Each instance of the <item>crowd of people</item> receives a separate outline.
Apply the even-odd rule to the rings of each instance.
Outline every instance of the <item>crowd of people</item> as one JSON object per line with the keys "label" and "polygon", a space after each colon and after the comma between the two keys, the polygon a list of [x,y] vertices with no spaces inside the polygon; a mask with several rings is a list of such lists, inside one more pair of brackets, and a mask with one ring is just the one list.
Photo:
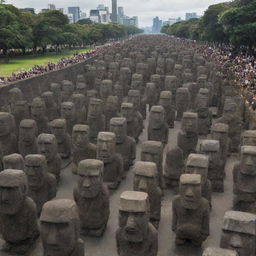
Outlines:
{"label": "crowd of people", "polygon": [[71,65],[79,63],[100,53],[104,51],[110,47],[113,47],[121,43],[119,41],[115,42],[109,43],[97,48],[94,48],[84,53],[77,53],[70,57],[64,58],[62,58],[59,62],[55,63],[50,62],[46,65],[45,66],[41,65],[36,65],[30,69],[26,71],[21,71],[17,73],[12,73],[12,75],[8,77],[0,77],[0,85],[4,85],[10,83],[21,80],[31,77],[43,74],[54,70],[58,70],[66,67]]}

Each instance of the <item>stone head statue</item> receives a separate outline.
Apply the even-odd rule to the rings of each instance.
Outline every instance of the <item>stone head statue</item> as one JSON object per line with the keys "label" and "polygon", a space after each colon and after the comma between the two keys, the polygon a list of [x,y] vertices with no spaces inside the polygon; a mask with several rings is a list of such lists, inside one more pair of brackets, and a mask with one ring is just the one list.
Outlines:
{"label": "stone head statue", "polygon": [[64,79],[61,83],[61,94],[62,102],[64,101],[68,101],[70,96],[73,94],[75,88],[74,84],[71,81],[65,80]]}
{"label": "stone head statue", "polygon": [[91,99],[93,98],[97,98],[98,94],[98,92],[96,90],[92,89],[93,90],[88,90],[86,94],[88,103],[89,104]]}
{"label": "stone head statue", "polygon": [[0,137],[5,136],[10,134],[12,130],[12,126],[10,114],[6,112],[0,112]]}
{"label": "stone head statue", "polygon": [[187,103],[189,99],[189,92],[188,88],[186,88],[180,87],[182,88],[178,88],[176,92],[176,101],[178,104],[182,104],[183,103],[187,104]]}
{"label": "stone head statue", "polygon": [[255,214],[248,213],[244,212],[234,211],[229,211],[225,213],[221,239],[220,246],[222,248],[234,250],[238,253],[239,256],[246,256],[255,255],[256,245],[255,239],[256,235],[256,218]]}
{"label": "stone head statue", "polygon": [[155,141],[146,141],[144,142],[143,142],[141,150],[141,160],[144,161],[149,162],[153,162],[158,165],[158,169],[160,164],[161,164],[163,152],[163,146],[161,142]]}
{"label": "stone head statue", "polygon": [[24,160],[22,156],[22,155],[15,153],[13,154],[11,154],[3,157],[3,163],[4,169],[9,169],[24,170]]}
{"label": "stone head statue", "polygon": [[48,92],[44,92],[41,96],[44,102],[45,102],[46,108],[46,109],[50,107],[52,107],[56,104],[54,100],[54,96],[53,92],[47,91]]}
{"label": "stone head statue", "polygon": [[39,153],[45,156],[47,161],[48,162],[53,160],[56,156],[58,152],[58,147],[56,137],[52,134],[47,134],[43,133],[38,136],[38,149]]}
{"label": "stone head statue", "polygon": [[91,98],[90,100],[88,112],[88,118],[95,119],[99,118],[102,114],[103,113],[102,104],[102,100],[94,98]]}
{"label": "stone head statue", "polygon": [[121,108],[121,113],[122,117],[126,118],[127,122],[132,122],[132,121],[134,117],[134,105],[131,103],[122,103]]}
{"label": "stone head statue", "polygon": [[215,168],[218,166],[220,166],[220,144],[218,140],[202,140],[200,144],[200,153],[207,155],[209,159],[209,168]]}
{"label": "stone head statue", "polygon": [[125,138],[127,135],[127,123],[126,118],[119,117],[121,118],[112,118],[110,121],[110,132],[113,132],[116,136],[116,142],[117,144],[122,143],[124,142]]}
{"label": "stone head statue", "polygon": [[21,119],[23,117],[28,117],[29,115],[29,109],[27,101],[23,100],[18,100],[20,101],[16,101],[14,107],[13,112],[12,112],[15,117],[17,117],[16,121],[19,117],[20,115]]}
{"label": "stone head statue", "polygon": [[6,169],[0,173],[0,213],[6,215],[16,215],[24,204],[25,197],[27,196],[27,179],[25,174],[22,170]]}
{"label": "stone head statue", "polygon": [[85,107],[86,99],[84,95],[85,94],[75,93],[73,94],[72,94],[71,98],[71,102],[73,102],[75,107],[75,110],[77,111],[81,110],[80,111]]}
{"label": "stone head statue", "polygon": [[31,190],[35,190],[35,191],[41,188],[45,183],[46,178],[47,174],[47,164],[46,159],[44,155],[36,154],[30,154],[25,157],[25,168],[24,170],[27,176],[29,189]]}
{"label": "stone head statue", "polygon": [[149,208],[148,197],[147,193],[142,192],[130,191],[126,191],[121,194],[120,198],[119,213],[119,226],[123,233],[124,239],[132,243],[139,243],[143,241],[147,236],[148,232],[149,214]]}
{"label": "stone head statue", "polygon": [[108,97],[105,104],[105,111],[110,113],[118,113],[119,111],[119,106],[118,97],[116,96],[108,96]]}
{"label": "stone head statue", "polygon": [[223,112],[223,116],[227,117],[231,117],[235,115],[237,110],[237,104],[233,102],[226,101],[224,105]]}
{"label": "stone head statue", "polygon": [[129,90],[128,93],[128,102],[133,104],[135,109],[135,110],[139,110],[140,104],[140,91],[138,90]]}
{"label": "stone head statue", "polygon": [[161,80],[161,76],[158,74],[153,74],[152,76],[151,74],[150,81],[156,85],[157,89],[158,90],[162,89],[160,88]]}
{"label": "stone head statue", "polygon": [[250,176],[256,176],[256,146],[243,146],[241,147],[240,162],[240,170],[242,174]]}
{"label": "stone head statue", "polygon": [[172,93],[169,91],[163,91],[160,93],[159,104],[164,107],[169,107],[171,105],[172,101]]}
{"label": "stone head statue", "polygon": [[177,77],[175,76],[169,76],[169,75],[165,77],[165,90],[172,91],[170,92],[176,91],[177,85]]}
{"label": "stone head statue", "polygon": [[[78,210],[76,204],[73,200],[62,199],[55,200],[49,201],[44,204],[40,218],[41,228],[41,235],[43,246],[44,251],[44,255],[59,256],[70,256],[76,251],[78,242],[80,229],[79,218]],[[76,255],[81,255],[77,253]]]}
{"label": "stone head statue", "polygon": [[188,112],[184,112],[183,115],[181,123],[181,129],[186,133],[197,133],[198,127],[198,115],[196,113]]}
{"label": "stone head statue", "polygon": [[158,186],[158,173],[156,164],[152,162],[147,162],[137,161],[135,165],[134,188],[135,191],[139,191],[144,192],[150,194],[155,191],[157,186]]}
{"label": "stone head statue", "polygon": [[19,140],[23,142],[24,144],[28,146],[33,144],[37,136],[38,132],[37,126],[35,120],[29,119],[25,119],[21,121],[19,127]]}
{"label": "stone head statue", "polygon": [[212,125],[211,130],[211,138],[215,140],[219,140],[222,146],[223,142],[222,144],[223,139],[224,141],[228,139],[229,126],[227,124],[221,123],[216,123]]}
{"label": "stone head statue", "polygon": [[98,195],[101,190],[103,182],[103,175],[104,163],[100,160],[92,159],[88,159],[80,162],[78,166],[78,173],[79,177],[78,182],[78,189],[80,193],[81,196],[85,198],[94,198]]}
{"label": "stone head statue", "polygon": [[76,77],[76,82],[78,83],[79,82],[84,83],[85,82],[85,78],[84,75],[80,74],[79,73]]}
{"label": "stone head statue", "polygon": [[80,125],[78,124],[73,127],[72,136],[72,143],[74,147],[81,149],[86,149],[89,142],[89,137],[90,129],[88,125]]}
{"label": "stone head statue", "polygon": [[73,120],[75,117],[75,104],[72,102],[62,102],[61,105],[61,117],[67,120]]}
{"label": "stone head statue", "polygon": [[161,106],[152,106],[150,111],[149,118],[149,126],[153,129],[157,129],[161,128],[165,121],[165,111],[163,107]]}
{"label": "stone head statue", "polygon": [[217,248],[213,247],[209,247],[205,249],[202,256],[238,256],[238,253],[236,251],[232,250]]}
{"label": "stone head statue", "polygon": [[209,157],[205,155],[201,154],[190,154],[188,157],[186,164],[186,168],[185,172],[188,174],[197,174],[201,175],[201,183],[202,185],[206,183],[208,174],[209,161]]}
{"label": "stone head statue", "polygon": [[116,83],[115,85],[114,83],[113,90],[113,95],[117,96],[119,99],[120,101],[120,99],[122,100],[124,96],[124,90],[123,86],[118,83]]}
{"label": "stone head statue", "polygon": [[133,90],[140,90],[142,88],[143,84],[143,76],[140,74],[135,73],[135,74],[132,75],[131,88]]}
{"label": "stone head statue", "polygon": [[98,133],[97,142],[97,158],[105,163],[108,163],[113,161],[114,155],[116,152],[116,136],[114,133],[110,132],[100,132]]}
{"label": "stone head statue", "polygon": [[202,196],[201,193],[201,176],[198,174],[184,174],[180,176],[180,178],[179,193],[181,197],[181,203],[184,208],[191,209],[196,209],[198,208],[200,204],[200,200]]}
{"label": "stone head statue", "polygon": [[156,97],[157,89],[155,83],[149,82],[151,83],[146,83],[146,90],[145,88],[146,97],[149,99],[154,99]]}
{"label": "stone head statue", "polygon": [[204,75],[202,75],[198,77],[197,81],[199,88],[205,88],[207,80],[207,77]]}
{"label": "stone head statue", "polygon": [[56,119],[50,122],[51,132],[54,136],[55,136],[58,143],[62,143],[65,139],[66,133],[67,133],[67,129],[66,120],[64,119]]}
{"label": "stone head statue", "polygon": [[16,100],[17,101],[23,100],[23,95],[22,91],[18,88],[15,87],[15,88],[10,89],[8,92],[8,100],[10,104],[15,104]]}
{"label": "stone head statue", "polygon": [[46,115],[46,107],[45,102],[39,97],[37,97],[33,99],[31,105],[31,116],[35,121],[43,119]]}
{"label": "stone head statue", "polygon": [[107,99],[108,96],[112,95],[112,81],[110,80],[103,80],[101,83],[100,89],[100,93],[101,99]]}
{"label": "stone head statue", "polygon": [[244,131],[241,136],[241,145],[244,146],[256,146],[256,131],[254,130],[246,130],[248,131]]}
{"label": "stone head statue", "polygon": [[76,87],[76,92],[83,95],[86,95],[87,89],[86,83],[82,82],[77,82]]}

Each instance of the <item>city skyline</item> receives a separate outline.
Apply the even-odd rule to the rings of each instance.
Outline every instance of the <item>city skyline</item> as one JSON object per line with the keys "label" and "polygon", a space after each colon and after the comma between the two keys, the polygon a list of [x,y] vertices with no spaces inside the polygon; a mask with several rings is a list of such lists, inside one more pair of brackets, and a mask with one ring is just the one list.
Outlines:
{"label": "city skyline", "polygon": [[[157,16],[162,20],[167,20],[170,18],[176,18],[181,17],[185,20],[185,13],[190,12],[195,12],[199,15],[202,15],[209,5],[218,3],[226,1],[224,0],[194,0],[190,1],[184,0],[139,0],[141,1],[133,0],[117,0],[117,6],[124,6],[125,14],[129,16],[138,16],[139,20],[140,27],[152,26],[152,19]],[[38,12],[42,9],[47,8],[48,4],[54,4],[58,8],[66,8],[72,6],[79,6],[82,11],[88,14],[90,9],[95,9],[99,4],[103,4],[111,9],[112,9],[112,0],[96,0],[88,2],[81,0],[49,0],[40,2],[33,0],[7,0],[6,2],[14,5],[20,8],[32,7],[36,9],[36,12]]]}

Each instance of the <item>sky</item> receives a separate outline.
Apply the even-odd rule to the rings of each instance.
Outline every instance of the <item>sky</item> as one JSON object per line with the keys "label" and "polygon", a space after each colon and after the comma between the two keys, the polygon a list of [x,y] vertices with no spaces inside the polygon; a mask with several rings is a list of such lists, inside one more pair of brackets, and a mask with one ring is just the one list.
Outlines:
{"label": "sky", "polygon": [[[168,20],[168,18],[176,18],[180,17],[184,19],[186,12],[197,12],[197,14],[202,15],[209,5],[215,4],[217,3],[224,2],[227,0],[117,0],[119,6],[123,6],[126,15],[131,16],[139,16],[139,26],[141,27],[152,26],[152,21],[155,16],[159,16],[160,19],[164,20]],[[56,8],[65,8],[69,6],[79,6],[83,12],[89,13],[89,10],[96,8],[100,4],[104,4],[105,6],[109,6],[111,11],[111,0],[46,0],[42,1],[34,0],[7,0],[6,2],[14,5],[19,8],[23,8],[28,7],[35,8],[38,12],[40,9],[47,8],[48,3],[55,4]]]}

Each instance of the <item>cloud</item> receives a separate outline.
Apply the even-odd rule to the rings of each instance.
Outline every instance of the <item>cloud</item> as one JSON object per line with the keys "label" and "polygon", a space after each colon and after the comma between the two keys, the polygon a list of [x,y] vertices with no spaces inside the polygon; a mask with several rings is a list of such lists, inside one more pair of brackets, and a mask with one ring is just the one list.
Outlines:
{"label": "cloud", "polygon": [[[216,3],[225,2],[225,0],[118,0],[118,6],[124,6],[125,14],[131,16],[138,16],[139,20],[140,26],[152,26],[152,20],[155,16],[159,16],[160,19],[166,20],[169,18],[175,18],[180,17],[184,18],[185,12],[196,12],[201,15],[202,15],[209,5],[216,4]],[[47,0],[43,1],[31,0],[7,0],[7,3],[13,4],[19,8],[32,7],[39,11],[40,9],[47,8],[47,5],[51,3],[56,5],[57,8],[65,8],[69,6],[80,6],[82,10],[88,14],[89,10],[95,8],[100,4],[104,4],[110,7],[111,11],[111,0],[93,0],[89,1],[79,0]]]}

